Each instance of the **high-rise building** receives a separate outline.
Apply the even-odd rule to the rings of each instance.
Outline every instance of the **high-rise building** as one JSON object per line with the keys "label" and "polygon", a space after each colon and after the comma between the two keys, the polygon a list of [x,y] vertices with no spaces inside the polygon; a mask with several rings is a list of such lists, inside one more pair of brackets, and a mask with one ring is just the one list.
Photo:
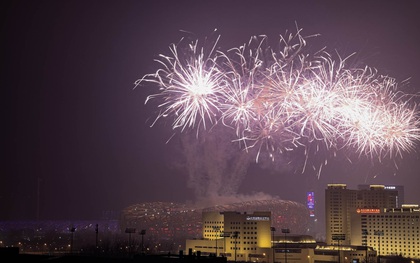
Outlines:
{"label": "high-rise building", "polygon": [[404,257],[418,259],[420,258],[420,212],[419,205],[412,205],[404,204],[399,208],[373,209],[359,209],[352,216],[352,234],[351,239],[353,243],[361,244],[364,246],[372,246],[378,253],[378,255],[401,255]]}
{"label": "high-rise building", "polygon": [[347,189],[347,184],[328,184],[325,194],[326,232],[326,240],[327,244],[349,245],[354,244],[351,239],[352,235],[351,218],[352,214],[357,213],[357,209],[375,209],[396,208],[398,192],[397,190],[385,189],[385,185],[370,185],[369,189],[355,190]]}
{"label": "high-rise building", "polygon": [[[405,204],[404,193],[404,186],[400,185],[384,185],[384,189],[387,190],[396,190],[398,193],[396,203],[396,207],[401,207],[402,204]],[[358,190],[368,190],[370,189],[370,185],[366,184],[361,184],[363,185],[358,185]]]}

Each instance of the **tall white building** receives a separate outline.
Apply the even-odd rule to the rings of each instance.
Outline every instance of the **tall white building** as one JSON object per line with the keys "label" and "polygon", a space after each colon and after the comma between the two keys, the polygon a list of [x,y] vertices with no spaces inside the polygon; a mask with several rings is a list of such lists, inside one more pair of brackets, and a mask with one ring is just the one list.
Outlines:
{"label": "tall white building", "polygon": [[356,209],[375,209],[396,208],[398,191],[389,189],[385,189],[385,185],[370,185],[370,189],[355,190],[347,189],[347,184],[328,184],[325,194],[326,232],[326,240],[327,244],[342,245],[359,245],[352,241],[352,235],[351,216],[358,211]]}

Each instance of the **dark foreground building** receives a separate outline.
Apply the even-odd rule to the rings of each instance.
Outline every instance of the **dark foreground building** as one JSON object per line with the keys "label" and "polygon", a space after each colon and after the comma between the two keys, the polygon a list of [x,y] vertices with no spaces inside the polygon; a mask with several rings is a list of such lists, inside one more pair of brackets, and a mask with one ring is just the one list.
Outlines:
{"label": "dark foreground building", "polygon": [[225,263],[228,261],[223,257],[206,256],[206,257],[194,254],[195,255],[183,255],[182,251],[177,255],[173,255],[169,254],[165,255],[149,255],[139,254],[129,257],[116,257],[106,256],[84,255],[53,255],[31,254],[19,254],[19,248],[0,248],[0,262],[11,262],[34,263],[40,262],[57,263],[130,263],[134,263],[138,262],[147,263]]}

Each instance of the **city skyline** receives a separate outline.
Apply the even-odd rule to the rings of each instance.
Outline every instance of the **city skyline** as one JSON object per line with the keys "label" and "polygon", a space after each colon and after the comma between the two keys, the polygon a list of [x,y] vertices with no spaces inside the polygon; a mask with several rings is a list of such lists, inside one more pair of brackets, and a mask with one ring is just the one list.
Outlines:
{"label": "city skyline", "polygon": [[[191,204],[155,202],[141,203],[126,208],[119,219],[112,218],[97,220],[38,220],[0,222],[4,238],[0,242],[5,248],[15,244],[21,245],[22,252],[47,251],[65,251],[69,247],[64,243],[72,241],[73,232],[78,234],[78,240],[82,240],[77,249],[91,254],[93,237],[100,232],[101,238],[100,245],[104,254],[112,253],[112,246],[106,246],[111,236],[116,246],[125,240],[123,236],[137,233],[137,245],[140,235],[143,244],[143,236],[147,232],[146,244],[148,253],[155,253],[158,247],[176,254],[178,249],[189,250],[188,240],[197,240],[205,249],[203,255],[214,252],[214,244],[215,232],[231,233],[233,229],[244,231],[241,235],[263,233],[265,239],[283,236],[276,231],[284,232],[286,228],[292,237],[302,237],[306,240],[311,239],[313,244],[317,243],[317,249],[334,251],[337,244],[335,240],[341,240],[341,246],[351,246],[366,251],[367,234],[372,247],[378,252],[378,241],[372,237],[378,231],[383,231],[387,240],[390,233],[391,244],[394,236],[396,248],[386,245],[383,249],[385,256],[398,255],[400,250],[404,257],[418,257],[418,235],[412,230],[418,228],[419,204],[397,206],[398,198],[403,191],[403,186],[383,185],[363,185],[355,189],[347,189],[346,184],[330,184],[325,194],[328,213],[326,229],[333,229],[340,234],[331,234],[331,231],[320,235],[310,222],[310,208],[296,202],[281,200],[271,200],[253,201],[213,207],[202,209]],[[229,214],[242,217],[243,223],[224,223],[219,216]],[[253,221],[265,221],[265,228],[258,227],[258,231],[250,233],[246,225]],[[239,242],[244,245],[251,244],[252,248],[243,250],[256,250],[255,243]],[[390,224],[391,230],[385,229],[385,225]],[[187,240],[186,248],[181,244]],[[353,252],[353,257],[361,255]],[[205,219],[205,214],[212,215]],[[342,249],[347,252],[355,250]],[[408,248],[404,241],[408,240]],[[341,230],[336,225],[343,226]],[[246,236],[245,239],[255,239]],[[298,239],[292,238],[299,244]],[[388,222],[393,220],[398,222]]]}
{"label": "city skyline", "polygon": [[[298,24],[304,35],[321,34],[312,40],[309,48],[317,50],[325,46],[330,51],[347,56],[356,51],[354,66],[360,67],[365,65],[376,68],[380,74],[396,78],[400,88],[412,93],[419,92],[420,82],[417,62],[420,58],[420,39],[416,34],[420,21],[416,12],[417,2],[378,1],[343,3],[328,1],[267,1],[262,3],[254,1],[206,2],[179,1],[175,3],[163,1],[106,1],[101,3],[70,1],[7,1],[3,4],[1,33],[5,36],[1,43],[2,69],[0,74],[5,92],[4,117],[6,125],[2,136],[4,140],[0,205],[0,220],[86,218],[98,218],[103,211],[114,210],[118,211],[136,203],[157,201],[196,202],[195,186],[189,179],[190,162],[195,162],[198,152],[190,152],[187,156],[185,146],[195,142],[178,135],[174,136],[170,123],[160,123],[150,128],[150,123],[155,117],[155,105],[144,104],[148,95],[157,91],[154,85],[143,85],[134,89],[134,82],[157,69],[156,58],[161,54],[168,54],[170,45],[179,41],[187,32],[200,40],[210,36],[216,27],[221,36],[220,45],[225,49],[238,46],[248,41],[250,36],[263,34],[274,40],[285,32],[294,32]],[[308,191],[315,191],[316,209],[322,212],[325,188],[328,183],[345,183],[351,188],[364,184],[404,185],[406,203],[420,203],[420,197],[417,192],[419,164],[417,152],[404,154],[401,160],[372,161],[362,156],[349,164],[345,153],[330,159],[318,178],[317,172],[308,171],[302,174],[295,166],[284,160],[254,162],[247,160],[245,170],[234,192],[225,198],[242,200],[275,197],[304,203]],[[217,170],[217,158],[200,156],[208,163],[198,163],[199,168],[207,166]],[[239,162],[236,158],[220,161]],[[303,162],[300,156],[289,156]],[[333,156],[329,151],[323,154]],[[232,173],[227,167],[225,173]]]}

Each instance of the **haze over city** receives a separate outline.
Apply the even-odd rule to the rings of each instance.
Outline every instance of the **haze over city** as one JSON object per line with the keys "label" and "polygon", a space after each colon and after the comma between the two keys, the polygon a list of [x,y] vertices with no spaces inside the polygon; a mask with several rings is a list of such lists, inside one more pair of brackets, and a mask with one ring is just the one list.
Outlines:
{"label": "haze over city", "polygon": [[[141,202],[168,201],[184,203],[197,202],[197,188],[211,184],[211,177],[204,182],[190,179],[191,162],[200,167],[220,168],[214,157],[231,150],[230,146],[209,156],[188,152],[187,146],[195,143],[193,138],[186,139],[172,129],[170,121],[160,121],[150,127],[156,116],[156,104],[145,104],[147,96],[158,92],[158,86],[146,82],[134,89],[134,82],[147,74],[154,73],[160,66],[154,60],[161,54],[170,55],[169,46],[187,35],[200,41],[214,34],[216,28],[221,37],[218,45],[224,50],[240,46],[255,35],[266,35],[274,44],[280,35],[302,29],[302,36],[319,35],[308,42],[309,49],[318,50],[324,47],[331,53],[336,52],[344,57],[354,53],[351,66],[376,68],[379,74],[395,78],[401,90],[411,94],[420,92],[420,78],[418,69],[420,37],[417,33],[420,23],[418,12],[420,4],[416,1],[242,1],[6,1],[1,9],[1,81],[4,92],[2,136],[3,140],[0,193],[0,220],[43,219],[98,219],[104,211],[119,211],[130,205]],[[360,184],[404,185],[406,203],[420,204],[418,191],[420,165],[417,141],[414,151],[403,153],[402,158],[385,158],[373,161],[362,154],[350,163],[345,154],[339,155],[328,162],[320,174],[309,169],[303,173],[284,159],[255,162],[254,158],[247,160],[245,168],[229,196],[233,199],[279,198],[305,203],[306,191],[315,191],[317,217],[323,218],[324,191],[328,183],[344,183],[354,189]],[[221,174],[231,175],[232,171],[225,167]],[[218,161],[231,161],[227,156]],[[296,159],[305,158],[297,154]]]}

